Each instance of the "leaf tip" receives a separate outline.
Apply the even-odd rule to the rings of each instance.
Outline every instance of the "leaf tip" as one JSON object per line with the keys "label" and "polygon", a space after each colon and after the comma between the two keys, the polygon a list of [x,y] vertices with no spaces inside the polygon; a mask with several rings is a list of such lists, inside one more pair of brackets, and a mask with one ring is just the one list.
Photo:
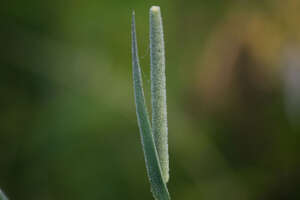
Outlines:
{"label": "leaf tip", "polygon": [[150,9],[151,12],[159,12],[160,11],[160,7],[158,6],[152,6]]}

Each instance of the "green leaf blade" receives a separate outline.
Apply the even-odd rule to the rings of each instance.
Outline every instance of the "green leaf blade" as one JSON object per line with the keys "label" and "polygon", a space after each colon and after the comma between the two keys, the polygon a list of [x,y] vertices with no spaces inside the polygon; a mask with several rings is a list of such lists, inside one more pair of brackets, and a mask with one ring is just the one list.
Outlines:
{"label": "green leaf blade", "polygon": [[164,40],[163,31],[163,27],[161,14],[160,7],[156,6],[152,6],[150,9],[150,46],[151,68],[151,87],[152,109],[152,127],[153,135],[155,142],[159,158],[163,176],[164,182],[167,183],[169,179],[169,164],[168,141],[167,112],[166,93],[165,59]]}
{"label": "green leaf blade", "polygon": [[153,137],[152,135],[150,122],[144,96],[142,80],[138,54],[137,42],[136,38],[135,17],[133,12],[131,31],[132,29],[132,57],[133,75],[134,95],[135,97],[136,111],[138,122],[142,143],[145,159],[146,164],[147,172],[151,185],[153,196],[158,200],[168,200],[170,199],[168,191],[166,186],[163,180],[160,164]]}

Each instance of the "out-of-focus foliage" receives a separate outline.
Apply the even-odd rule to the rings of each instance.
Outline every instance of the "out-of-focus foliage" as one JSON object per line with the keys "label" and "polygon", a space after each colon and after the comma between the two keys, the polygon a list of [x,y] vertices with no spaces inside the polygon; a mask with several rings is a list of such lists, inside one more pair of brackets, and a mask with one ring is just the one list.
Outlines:
{"label": "out-of-focus foliage", "polygon": [[[164,26],[166,38],[166,64],[169,126],[170,174],[169,190],[173,198],[189,200],[217,200],[221,199],[240,200],[287,200],[300,199],[299,187],[300,183],[300,87],[300,37],[299,18],[300,2],[296,0],[230,1],[207,0],[191,1],[176,0],[158,1],[84,0],[50,1],[17,0],[2,2],[0,8],[0,41],[1,45],[0,64],[0,186],[11,199],[45,200],[114,199],[151,199],[136,122],[132,85],[130,46],[130,18],[132,9],[136,9],[141,66],[149,68],[148,37],[148,8],[157,3],[163,11]],[[146,87],[150,87],[148,68],[143,73]]]}
{"label": "out-of-focus foliage", "polygon": [[0,200],[7,200],[7,198],[4,193],[0,190]]}

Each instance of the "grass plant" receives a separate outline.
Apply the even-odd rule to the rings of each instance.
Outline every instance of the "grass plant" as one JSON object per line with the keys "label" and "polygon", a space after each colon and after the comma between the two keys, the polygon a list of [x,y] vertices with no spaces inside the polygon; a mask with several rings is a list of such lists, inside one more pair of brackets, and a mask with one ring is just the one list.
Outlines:
{"label": "grass plant", "polygon": [[157,200],[169,200],[170,198],[168,190],[166,185],[169,179],[169,167],[168,144],[167,114],[166,93],[165,59],[162,19],[160,9],[157,5],[150,8],[150,57],[151,79],[151,93],[152,115],[152,123],[150,122],[150,118],[148,113],[144,95],[140,64],[139,63],[138,49],[136,33],[135,16],[133,11],[131,30],[132,38],[132,52],[133,80],[136,109],[139,129],[143,148],[147,171],[154,198]]}

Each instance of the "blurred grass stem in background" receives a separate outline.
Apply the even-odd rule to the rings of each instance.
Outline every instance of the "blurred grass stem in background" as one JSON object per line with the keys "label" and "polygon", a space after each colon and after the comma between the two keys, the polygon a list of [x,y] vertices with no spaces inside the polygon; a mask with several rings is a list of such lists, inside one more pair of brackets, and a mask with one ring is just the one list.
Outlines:
{"label": "blurred grass stem in background", "polygon": [[159,7],[155,6],[150,8],[150,36],[151,58],[151,80],[152,102],[152,130],[151,127],[143,90],[143,86],[138,54],[135,23],[135,15],[133,11],[132,20],[132,56],[133,74],[134,92],[136,107],[136,111],[145,159],[148,176],[150,181],[153,194],[155,199],[160,200],[166,200],[170,199],[166,184],[168,179],[168,167],[169,163],[168,159],[167,132],[166,99],[165,84],[164,47],[160,9]]}
{"label": "blurred grass stem in background", "polygon": [[8,199],[2,191],[0,188],[0,200],[8,200]]}

